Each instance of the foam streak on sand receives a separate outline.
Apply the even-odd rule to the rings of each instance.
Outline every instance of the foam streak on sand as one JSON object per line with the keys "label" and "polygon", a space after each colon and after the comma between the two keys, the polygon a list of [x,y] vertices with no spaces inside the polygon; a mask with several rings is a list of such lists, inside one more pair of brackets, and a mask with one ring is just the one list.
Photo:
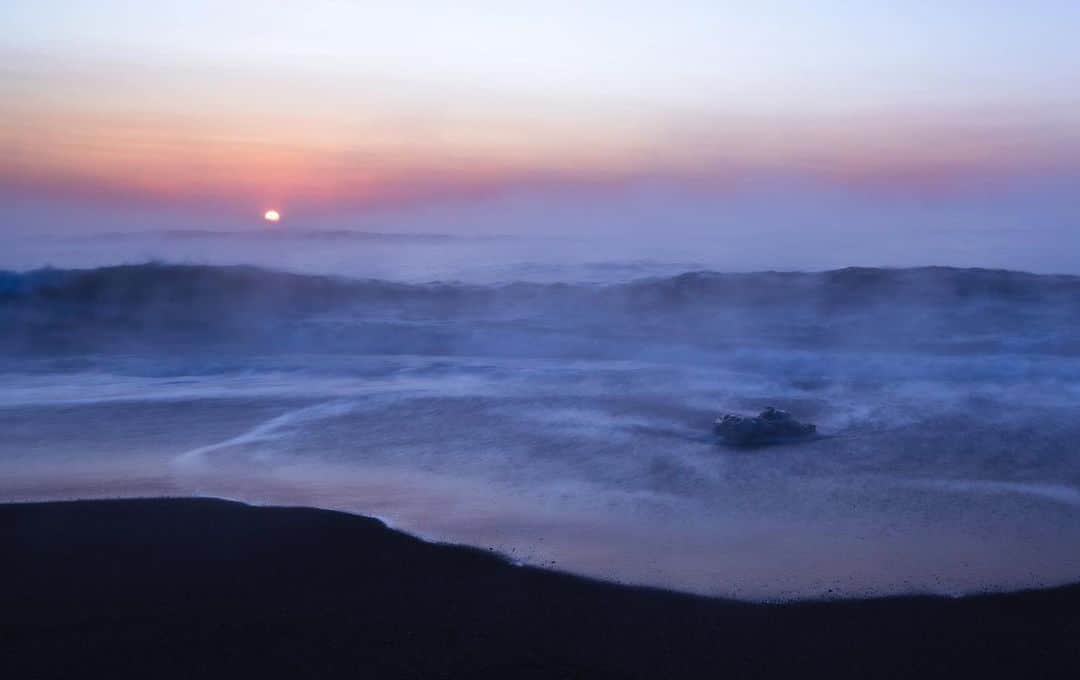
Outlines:
{"label": "foam streak on sand", "polygon": [[355,402],[341,401],[332,401],[312,406],[304,407],[275,417],[239,435],[217,443],[192,449],[177,456],[173,462],[182,467],[203,466],[207,454],[233,447],[265,443],[287,436],[282,430],[326,418],[338,417],[346,414],[356,407]]}
{"label": "foam streak on sand", "polygon": [[910,486],[939,490],[952,493],[1018,494],[1051,501],[1072,507],[1080,507],[1080,489],[1070,486],[1055,484],[1042,484],[985,480],[909,480]]}

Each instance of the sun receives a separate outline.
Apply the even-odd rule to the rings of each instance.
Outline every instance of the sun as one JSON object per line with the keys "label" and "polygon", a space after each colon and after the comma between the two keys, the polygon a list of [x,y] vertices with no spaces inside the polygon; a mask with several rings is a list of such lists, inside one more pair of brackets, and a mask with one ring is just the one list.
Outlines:
{"label": "sun", "polygon": [[265,221],[269,222],[274,223],[278,222],[281,218],[280,214],[277,210],[271,209],[265,212],[263,216]]}

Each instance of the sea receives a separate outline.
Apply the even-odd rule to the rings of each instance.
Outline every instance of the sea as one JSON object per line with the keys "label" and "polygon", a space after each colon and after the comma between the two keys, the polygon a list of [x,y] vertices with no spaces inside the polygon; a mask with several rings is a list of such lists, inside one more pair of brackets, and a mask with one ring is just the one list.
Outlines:
{"label": "sea", "polygon": [[[47,237],[7,247],[0,264],[0,502],[118,497],[221,497],[256,504],[317,506],[371,516],[426,540],[476,546],[511,560],[599,579],[745,600],[772,601],[927,593],[949,595],[1050,586],[1080,580],[1080,276],[944,266],[777,268],[657,250],[629,255],[601,245],[501,236],[402,235],[333,230],[267,233],[188,231]],[[817,437],[752,448],[732,447],[712,434],[713,420],[725,413],[753,415],[771,405],[817,426]]]}

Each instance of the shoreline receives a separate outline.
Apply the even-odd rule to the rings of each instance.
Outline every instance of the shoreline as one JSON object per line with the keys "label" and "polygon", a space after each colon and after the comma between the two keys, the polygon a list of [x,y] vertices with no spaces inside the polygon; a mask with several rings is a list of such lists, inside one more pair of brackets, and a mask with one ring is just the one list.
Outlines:
{"label": "shoreline", "polygon": [[714,601],[763,606],[872,601],[926,597],[953,600],[987,596],[1016,595],[1080,587],[1080,578],[1057,583],[1015,587],[999,586],[955,592],[943,590],[914,590],[902,592],[889,591],[846,594],[838,591],[832,596],[811,595],[807,596],[744,597],[691,590],[593,575],[559,567],[556,562],[523,560],[509,552],[476,544],[444,539],[412,530],[394,521],[392,517],[362,511],[310,503],[275,500],[260,501],[238,496],[211,494],[182,495],[184,488],[171,483],[169,477],[161,476],[161,486],[147,485],[145,495],[140,491],[116,495],[108,491],[95,495],[85,493],[85,488],[80,486],[71,494],[60,494],[50,497],[39,494],[0,500],[0,511],[7,506],[107,502],[214,501],[256,509],[303,510],[325,512],[377,522],[386,530],[429,545],[477,551],[500,560],[513,567],[522,567],[559,574],[589,582],[620,587],[653,591]]}
{"label": "shoreline", "polygon": [[207,498],[68,501],[0,504],[0,542],[8,546],[0,573],[0,673],[8,677],[64,677],[108,674],[114,677],[227,677],[239,674],[278,677],[710,677],[784,677],[811,672],[840,677],[943,677],[976,672],[988,677],[1076,677],[1080,669],[1080,586],[956,597],[921,595],[758,604],[606,582],[514,563],[487,550],[429,542],[387,527],[379,520],[341,512],[300,507],[260,506]]}

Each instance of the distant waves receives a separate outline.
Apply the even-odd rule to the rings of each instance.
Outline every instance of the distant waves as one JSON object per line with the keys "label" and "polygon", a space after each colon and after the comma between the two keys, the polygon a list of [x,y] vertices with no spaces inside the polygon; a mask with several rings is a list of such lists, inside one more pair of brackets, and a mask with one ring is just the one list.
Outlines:
{"label": "distant waves", "polygon": [[23,273],[0,273],[0,322],[6,331],[0,341],[10,353],[130,351],[155,345],[177,349],[213,346],[255,350],[352,351],[369,352],[530,354],[530,341],[540,356],[631,356],[681,347],[710,351],[764,345],[806,349],[902,350],[945,354],[1030,353],[1046,355],[1080,354],[1080,335],[1072,320],[1080,316],[1080,278],[991,270],[936,268],[896,269],[853,268],[817,273],[689,273],[609,284],[559,283],[468,284],[449,282],[418,284],[289,273],[246,266],[180,265],[155,263],[80,270],[41,269]]}

